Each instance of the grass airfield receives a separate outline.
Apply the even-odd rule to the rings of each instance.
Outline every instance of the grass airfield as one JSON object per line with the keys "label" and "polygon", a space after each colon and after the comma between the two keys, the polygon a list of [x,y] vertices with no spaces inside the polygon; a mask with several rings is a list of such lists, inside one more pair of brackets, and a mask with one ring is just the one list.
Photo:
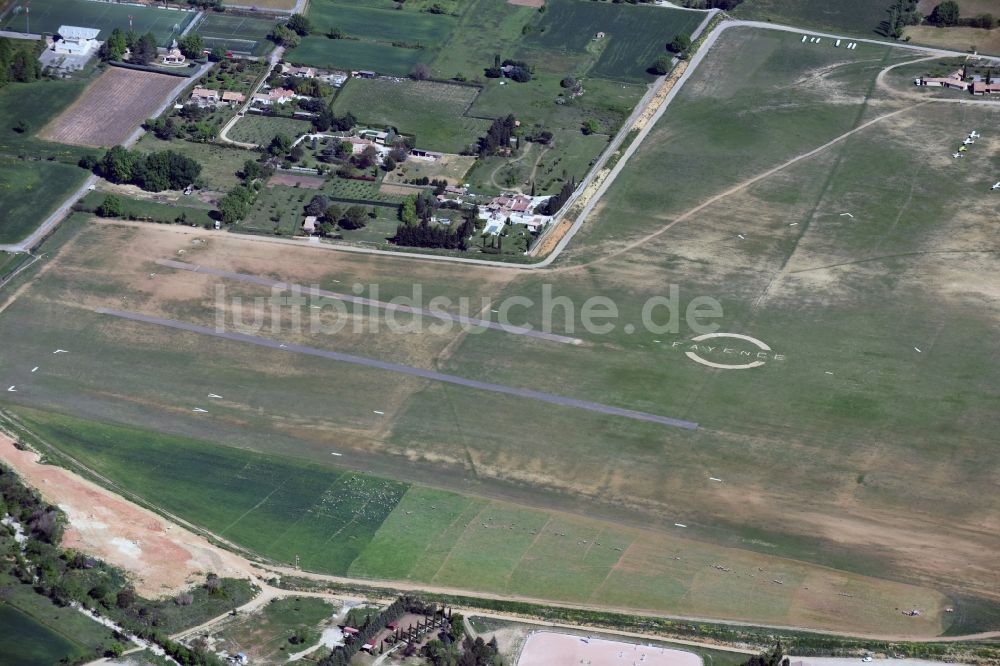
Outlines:
{"label": "grass airfield", "polygon": [[[146,499],[215,532],[229,525],[203,507],[236,512],[236,501],[176,505],[192,488],[212,485],[189,471],[122,462],[114,447],[142,447],[151,461],[156,437],[70,422],[24,409],[34,407],[224,444],[190,443],[212,455],[270,454],[335,474],[342,466],[392,478],[408,487],[341,555],[314,565],[332,572],[665,612],[844,630],[928,635],[983,628],[982,615],[942,612],[972,597],[996,604],[999,506],[987,489],[995,482],[998,379],[995,344],[999,321],[995,221],[1000,199],[988,191],[1000,159],[1000,136],[989,136],[999,111],[981,106],[916,102],[875,82],[880,69],[912,57],[872,46],[850,52],[799,44],[797,37],[733,28],[726,32],[642,146],[554,271],[531,273],[352,255],[246,241],[167,227],[96,223],[81,229],[0,314],[0,374],[19,391],[4,397],[15,413],[127,488],[150,488],[146,473],[172,482]],[[579,303],[595,293],[613,298],[624,322],[637,322],[644,301],[678,285],[682,306],[705,294],[723,304],[722,330],[762,339],[785,358],[748,371],[715,370],[694,363],[672,344],[690,342],[690,331],[593,334],[576,329],[585,344],[570,346],[494,331],[473,335],[346,331],[327,336],[267,327],[263,336],[696,421],[694,432],[509,398],[102,317],[91,309],[111,306],[212,326],[217,279],[157,266],[164,257],[338,290],[378,282],[384,300],[420,283],[427,297],[540,296],[544,284]],[[713,197],[880,116],[894,115],[668,225]],[[233,494],[250,509],[281,485],[235,482]],[[973,127],[984,135],[964,159],[949,156]],[[267,297],[265,288],[226,283],[229,296]],[[538,305],[517,310],[530,323],[542,317]],[[772,579],[749,578],[756,568],[781,572]],[[442,510],[407,520],[432,502]],[[203,404],[209,391],[225,396],[218,404]],[[583,542],[605,541],[610,549],[585,549]],[[901,615],[908,606],[922,609],[920,619]],[[251,513],[242,542],[256,534]],[[268,555],[288,562],[288,550]],[[481,526],[507,524],[506,533]]]}

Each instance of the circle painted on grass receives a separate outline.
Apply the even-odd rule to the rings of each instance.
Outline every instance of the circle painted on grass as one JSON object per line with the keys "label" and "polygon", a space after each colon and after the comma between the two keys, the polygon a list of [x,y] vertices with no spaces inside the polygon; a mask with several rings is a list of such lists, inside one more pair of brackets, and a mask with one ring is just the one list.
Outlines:
{"label": "circle painted on grass", "polygon": [[[697,352],[692,350],[685,353],[688,358],[700,364],[717,369],[728,369],[739,370],[755,368],[764,365],[766,361],[758,359],[747,363],[737,364],[726,364],[713,362],[701,357]],[[710,333],[698,336],[692,339],[692,342],[697,343],[712,339],[724,338],[733,339],[749,342],[765,352],[771,352],[770,346],[760,340],[744,334],[726,333]]]}

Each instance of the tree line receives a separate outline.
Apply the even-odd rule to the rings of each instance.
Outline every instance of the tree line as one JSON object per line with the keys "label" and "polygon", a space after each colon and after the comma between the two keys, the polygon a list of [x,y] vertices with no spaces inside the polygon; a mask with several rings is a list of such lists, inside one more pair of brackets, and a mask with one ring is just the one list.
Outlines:
{"label": "tree line", "polygon": [[395,235],[391,240],[396,245],[412,247],[464,250],[468,249],[468,240],[475,231],[475,221],[477,214],[476,209],[462,209],[463,221],[457,225],[432,225],[431,220],[438,203],[430,192],[425,191],[408,197],[400,208],[399,216],[402,223],[397,227]]}
{"label": "tree line", "polygon": [[989,13],[982,13],[972,17],[962,17],[959,4],[953,0],[945,0],[934,7],[932,11],[926,18],[927,22],[941,27],[956,26],[963,26],[987,29],[994,29],[999,25],[996,17]]}
{"label": "tree line", "polygon": [[[467,635],[461,642],[449,642],[450,634],[442,632],[437,639],[430,640],[423,649],[422,653],[432,666],[502,666],[504,662],[499,652],[499,648],[495,637],[486,643],[480,636],[474,639]],[[453,616],[452,626],[457,625],[456,616]]]}
{"label": "tree line", "polygon": [[156,192],[169,189],[180,190],[194,184],[201,172],[201,165],[193,159],[170,150],[150,153],[129,150],[121,146],[115,146],[107,151],[101,159],[96,161],[91,157],[84,157],[80,162],[80,166],[94,171],[98,175],[113,183],[124,184],[134,184],[145,190]]}
{"label": "tree line", "polygon": [[478,152],[480,157],[509,152],[511,140],[515,135],[518,124],[514,116],[510,114],[505,117],[495,119],[492,123],[485,136],[479,139],[478,146]]}

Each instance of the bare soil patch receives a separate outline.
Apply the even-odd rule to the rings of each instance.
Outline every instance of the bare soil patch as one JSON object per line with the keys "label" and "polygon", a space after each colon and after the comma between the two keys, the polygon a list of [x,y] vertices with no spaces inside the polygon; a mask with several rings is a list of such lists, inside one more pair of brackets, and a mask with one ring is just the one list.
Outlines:
{"label": "bare soil patch", "polygon": [[14,440],[0,433],[0,459],[15,470],[28,484],[37,489],[47,501],[57,505],[66,513],[69,521],[63,542],[64,546],[80,550],[121,568],[134,575],[136,589],[141,595],[155,597],[183,590],[207,572],[214,572],[224,576],[247,577],[249,573],[242,560],[234,555],[213,546],[205,539],[166,521],[156,514],[126,501],[95,484],[83,479],[60,467],[41,464],[37,453],[15,449]]}
{"label": "bare soil patch", "polygon": [[701,666],[703,662],[695,653],[659,647],[655,647],[544,631],[531,634],[526,642],[517,666],[570,666],[583,663],[598,663],[602,664],[619,663],[640,663],[652,666]]}
{"label": "bare soil patch", "polygon": [[379,191],[388,194],[398,194],[406,196],[412,195],[421,192],[424,188],[413,186],[383,183],[379,188]]}
{"label": "bare soil patch", "polygon": [[296,186],[309,189],[318,189],[322,187],[324,179],[314,176],[304,175],[289,173],[277,173],[269,179],[267,185],[270,188],[279,185],[294,187]]}
{"label": "bare soil patch", "polygon": [[412,157],[408,159],[394,170],[386,175],[384,182],[403,185],[407,179],[415,179],[425,177],[432,180],[441,179],[446,180],[448,184],[457,186],[462,184],[466,175],[477,160],[474,156],[447,154],[433,160],[428,160]]}
{"label": "bare soil patch", "polygon": [[96,147],[105,147],[121,144],[142,121],[151,116],[165,98],[180,81],[177,77],[161,74],[115,67],[111,67],[89,87],[81,97],[42,131],[41,137],[48,140],[77,145]]}

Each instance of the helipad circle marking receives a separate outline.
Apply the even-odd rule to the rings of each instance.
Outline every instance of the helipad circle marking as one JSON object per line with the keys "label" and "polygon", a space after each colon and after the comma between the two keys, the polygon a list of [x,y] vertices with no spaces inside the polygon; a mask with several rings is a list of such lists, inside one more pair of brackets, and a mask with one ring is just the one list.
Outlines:
{"label": "helipad circle marking", "polygon": [[[736,369],[738,370],[749,369],[762,366],[765,362],[759,360],[744,364],[721,364],[706,360],[693,351],[684,352],[688,358],[700,364],[710,367],[720,369]],[[709,333],[692,338],[692,342],[699,342],[710,339],[719,338],[730,338],[742,340],[750,343],[765,351],[769,351],[772,349],[766,343],[750,336],[742,334],[730,333]]]}

